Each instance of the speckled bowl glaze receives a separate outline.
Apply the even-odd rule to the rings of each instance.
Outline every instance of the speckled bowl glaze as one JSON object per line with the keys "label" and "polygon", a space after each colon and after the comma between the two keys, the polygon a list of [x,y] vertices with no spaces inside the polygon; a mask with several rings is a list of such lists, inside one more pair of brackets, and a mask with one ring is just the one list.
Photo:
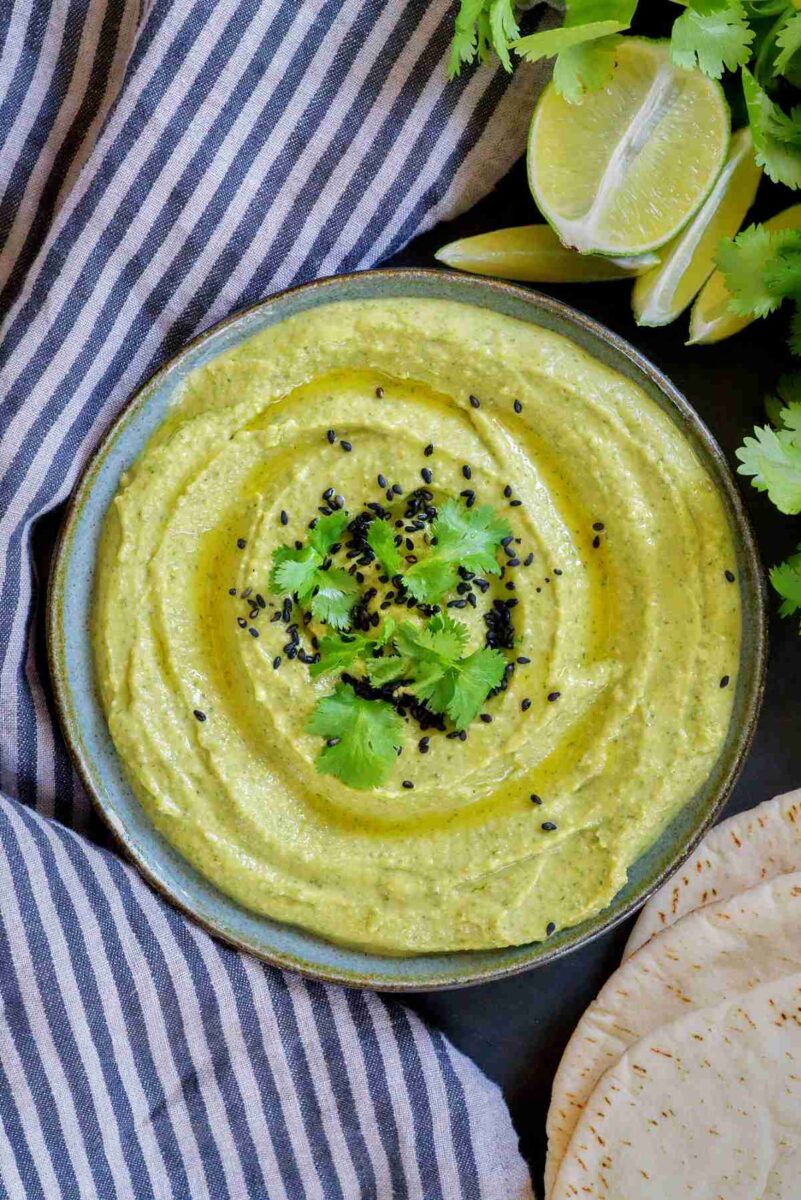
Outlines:
{"label": "speckled bowl glaze", "polygon": [[[48,642],[53,682],[64,733],[85,786],[125,852],[158,891],[218,937],[273,964],[317,978],[359,987],[396,991],[450,988],[507,976],[556,959],[618,924],[646,899],[690,853],[725,803],[748,752],[763,693],[766,639],[762,573],[752,534],[722,452],[690,406],[665,377],[623,340],[565,305],[520,287],[438,271],[380,270],[329,279],[289,290],[228,319],[190,343],[132,397],[85,468],[69,507],[52,570],[48,615]],[[109,735],[95,685],[89,633],[96,554],[104,514],[117,489],[121,474],[131,465],[161,421],[188,373],[267,327],[294,314],[335,301],[382,297],[442,298],[490,309],[565,335],[603,363],[639,384],[685,432],[719,488],[732,527],[742,599],[743,639],[733,717],[725,745],[709,778],[649,851],[632,868],[627,885],[600,914],[543,942],[496,950],[393,958],[351,950],[241,908],[195,871],[153,828],[130,788]]]}

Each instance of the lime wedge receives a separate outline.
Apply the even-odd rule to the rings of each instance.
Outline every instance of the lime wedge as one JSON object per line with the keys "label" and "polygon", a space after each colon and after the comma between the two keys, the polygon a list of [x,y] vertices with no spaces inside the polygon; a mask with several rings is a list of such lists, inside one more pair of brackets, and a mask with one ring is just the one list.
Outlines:
{"label": "lime wedge", "polygon": [[507,228],[455,241],[441,248],[434,256],[441,262],[451,267],[476,274],[531,283],[591,282],[629,278],[652,268],[660,261],[655,253],[636,259],[613,259],[589,255],[581,255],[563,246],[553,229],[546,224]]}
{"label": "lime wedge", "polygon": [[754,199],[762,172],[755,160],[753,144],[749,128],[745,127],[732,136],[728,158],[712,190],[694,218],[663,252],[661,265],[638,278],[633,290],[632,307],[637,324],[645,326],[658,326],[670,323],[688,306],[715,268],[715,255],[720,239],[736,233]]}
{"label": "lime wedge", "polygon": [[[711,344],[732,336],[751,324],[755,318],[751,316],[737,316],[729,310],[730,294],[726,286],[724,276],[719,270],[715,270],[699,294],[691,312],[688,344]],[[765,227],[772,231],[784,229],[801,229],[801,203],[790,207],[764,222]]]}
{"label": "lime wedge", "polygon": [[730,127],[729,111],[720,85],[697,70],[680,69],[671,62],[669,43],[626,37],[616,44],[616,69],[610,84],[579,106],[568,103],[549,83],[534,110],[528,141],[528,176],[532,192],[541,212],[565,244],[583,253],[635,256],[659,248],[675,237],[700,207],[713,186],[727,155]]}

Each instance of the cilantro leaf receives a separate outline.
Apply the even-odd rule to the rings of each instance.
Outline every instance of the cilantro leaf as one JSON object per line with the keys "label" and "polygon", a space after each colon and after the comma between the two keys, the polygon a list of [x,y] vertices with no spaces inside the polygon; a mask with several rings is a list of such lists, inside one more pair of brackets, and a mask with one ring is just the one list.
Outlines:
{"label": "cilantro leaf", "polygon": [[788,115],[772,101],[747,68],[742,68],[743,89],[749,121],[755,148],[755,157],[757,162],[774,182],[783,183],[793,189],[801,187],[801,110],[796,108]]}
{"label": "cilantro leaf", "polygon": [[377,518],[370,523],[367,534],[367,542],[387,575],[392,579],[401,572],[403,564],[401,553],[395,544],[392,526],[385,520]]}
{"label": "cilantro leaf", "polygon": [[751,225],[732,238],[726,238],[721,241],[716,258],[717,265],[725,276],[726,285],[732,297],[730,307],[736,315],[765,317],[780,305],[782,297],[771,294],[766,285],[764,275],[773,253],[772,234],[762,225]]}
{"label": "cilantro leaf", "polygon": [[456,585],[458,575],[456,564],[442,561],[432,554],[413,565],[404,575],[404,584],[408,592],[420,603],[433,604]]}
{"label": "cilantro leaf", "polygon": [[772,295],[781,299],[801,296],[801,231],[788,229],[773,232],[771,236],[771,255],[763,269],[763,280],[767,291]]}
{"label": "cilantro leaf", "polygon": [[349,523],[349,515],[343,508],[317,519],[315,527],[310,531],[309,542],[316,552],[323,558],[328,554],[332,546],[340,541]]}
{"label": "cilantro leaf", "polygon": [[390,682],[404,678],[407,667],[407,660],[397,655],[391,655],[373,659],[367,665],[367,674],[371,684],[375,687],[379,688]]}
{"label": "cilantro leaf", "polygon": [[389,617],[375,636],[366,636],[362,634],[328,635],[321,638],[319,645],[320,659],[309,668],[313,678],[332,671],[348,668],[358,661],[370,662],[374,651],[385,645],[393,636],[396,623]]}
{"label": "cilantro leaf", "polygon": [[270,579],[271,589],[278,594],[297,594],[300,601],[306,601],[314,589],[319,560],[312,547],[308,546],[299,550],[283,545],[273,551],[273,564]]}
{"label": "cilantro leaf", "polygon": [[505,672],[506,660],[500,651],[484,649],[462,656],[469,637],[468,627],[444,614],[435,614],[422,630],[408,622],[401,623],[396,633],[395,642],[403,666],[402,671],[409,674],[412,680],[410,690],[434,712],[447,714],[457,729],[466,728],[477,714],[490,691],[499,685]]}
{"label": "cilantro leaf", "polygon": [[784,600],[780,608],[780,614],[785,617],[794,615],[801,610],[801,546],[799,546],[796,553],[784,563],[771,569],[770,574],[770,580],[773,587]]}
{"label": "cilantro leaf", "polygon": [[475,61],[484,62],[493,48],[507,70],[511,70],[507,44],[519,34],[512,0],[460,0],[460,8],[456,16],[448,69],[449,78],[453,78],[459,74],[463,65]]}
{"label": "cilantro leaf", "polygon": [[352,576],[342,569],[331,569],[327,571],[318,570],[315,579],[316,590],[311,601],[311,610],[315,617],[338,629],[345,629],[349,622],[350,613],[358,594],[358,585]]}
{"label": "cilantro leaf", "polygon": [[772,425],[777,428],[783,427],[801,431],[801,372],[783,374],[779,379],[775,393],[767,395],[765,399],[765,407],[768,418]]}
{"label": "cilantro leaf", "polygon": [[319,700],[306,727],[307,732],[326,738],[327,743],[316,759],[318,773],[333,775],[350,787],[361,789],[377,787],[384,783],[390,772],[403,738],[403,721],[390,704],[384,701],[366,700],[358,696],[350,685],[339,683],[332,694]]}
{"label": "cilantro leaf", "polygon": [[514,6],[514,0],[492,0],[489,10],[489,25],[492,44],[499,59],[507,72],[511,73],[512,65],[508,50],[509,43],[519,37],[519,29],[515,15]]}
{"label": "cilantro leaf", "polygon": [[456,563],[474,572],[500,575],[501,569],[496,557],[496,551],[505,537],[511,536],[511,529],[505,518],[499,517],[490,505],[476,506],[470,509],[449,499],[442,506],[432,528],[433,535],[436,539],[436,554],[441,560]]}
{"label": "cilantro leaf", "polygon": [[690,69],[697,67],[710,78],[720,79],[725,69],[732,70],[747,63],[751,53],[750,47],[755,35],[748,23],[742,0],[689,0],[688,6],[672,25],[671,50],[673,60],[678,66]]}
{"label": "cilantro leaf", "polygon": [[774,62],[774,74],[780,75],[786,72],[794,55],[801,49],[801,12],[793,11],[788,15],[786,20],[776,36],[776,44],[781,49]]}
{"label": "cilantro leaf", "polygon": [[499,686],[504,676],[506,664],[504,657],[499,651],[486,648],[481,648],[462,660],[457,682],[447,709],[448,714],[457,729],[466,728],[477,716],[490,691]]}
{"label": "cilantro leaf", "polygon": [[736,452],[741,464],[737,471],[741,474],[752,477],[752,484],[757,490],[768,493],[770,499],[782,513],[795,514],[801,512],[801,438],[795,429],[787,428],[776,431],[769,427],[757,427],[754,432],[755,436],[745,438],[743,446]]}
{"label": "cilantro leaf", "polygon": [[614,73],[616,62],[616,48],[620,39],[616,36],[609,36],[573,46],[560,52],[554,64],[553,79],[556,89],[569,103],[580,104],[588,93],[595,92],[606,86]]}

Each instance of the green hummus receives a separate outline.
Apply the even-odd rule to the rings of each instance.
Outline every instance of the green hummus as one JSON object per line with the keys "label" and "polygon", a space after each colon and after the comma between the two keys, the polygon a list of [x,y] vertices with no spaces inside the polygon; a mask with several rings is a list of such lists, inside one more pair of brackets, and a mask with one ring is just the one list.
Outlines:
{"label": "green hummus", "polygon": [[[626,881],[627,870],[705,779],[719,755],[730,720],[739,657],[740,615],[731,533],[714,485],[679,429],[637,386],[592,359],[565,338],[494,313],[443,301],[387,300],[323,306],[274,326],[189,376],[180,401],[124,480],[108,515],[99,563],[94,636],[100,690],[113,739],[144,809],[164,836],[219,888],[247,907],[342,942],[393,954],[503,946],[536,940],[602,909]],[[470,489],[511,523],[519,564],[459,613],[476,648],[484,644],[486,606],[514,595],[509,686],[483,705],[492,722],[474,721],[465,740],[434,732],[427,753],[419,752],[420,728],[408,718],[404,746],[384,787],[359,791],[315,769],[321,740],[304,731],[311,711],[332,684],[283,654],[288,631],[268,582],[275,547],[304,539],[329,487],[343,496],[350,514],[385,496],[376,476],[400,485],[399,514],[426,466],[436,503]],[[325,634],[295,612],[305,638]]]}

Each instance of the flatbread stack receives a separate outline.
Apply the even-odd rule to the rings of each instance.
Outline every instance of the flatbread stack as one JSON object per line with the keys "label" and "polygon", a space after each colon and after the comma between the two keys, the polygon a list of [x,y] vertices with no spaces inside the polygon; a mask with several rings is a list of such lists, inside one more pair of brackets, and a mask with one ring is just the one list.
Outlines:
{"label": "flatbread stack", "polygon": [[567,1048],[555,1080],[549,1114],[544,1200],[801,1200],[801,790],[724,821],[711,832],[681,870],[646,905],[632,933],[621,965],[581,1020]]}

